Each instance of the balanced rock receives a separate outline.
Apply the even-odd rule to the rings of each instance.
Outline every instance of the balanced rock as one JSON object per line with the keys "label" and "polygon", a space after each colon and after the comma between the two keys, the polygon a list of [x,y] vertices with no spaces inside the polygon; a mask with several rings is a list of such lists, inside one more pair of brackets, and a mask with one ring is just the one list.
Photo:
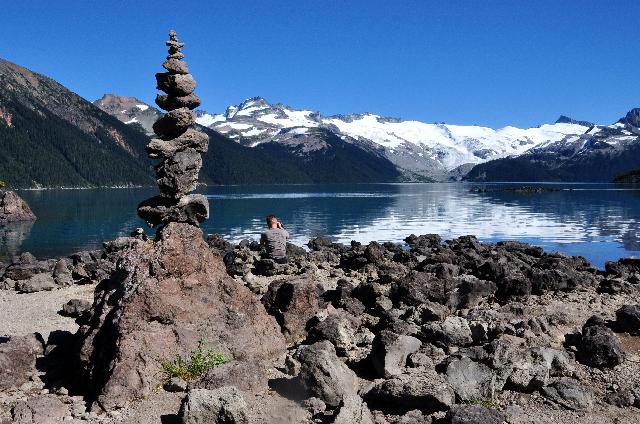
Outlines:
{"label": "balanced rock", "polygon": [[198,174],[202,165],[202,159],[199,153],[190,148],[177,153],[172,157],[166,160],[156,168],[156,176],[158,185],[162,196],[172,198],[179,198],[194,190],[197,186],[197,180]]}
{"label": "balanced rock", "polygon": [[156,73],[157,88],[173,96],[186,96],[192,93],[195,89],[196,84],[194,78],[189,74],[173,74],[167,72],[167,73]]}
{"label": "balanced rock", "polygon": [[35,220],[36,216],[31,210],[26,202],[13,191],[8,191],[0,190],[0,225],[2,225],[10,222],[29,221]]}
{"label": "balanced rock", "polygon": [[189,74],[188,66],[187,63],[177,59],[169,59],[164,62],[162,66],[168,71],[173,74]]}
{"label": "balanced rock", "polygon": [[191,126],[195,123],[195,116],[193,112],[187,108],[178,108],[170,111],[153,124],[153,129],[156,134],[162,137],[176,137],[182,134]]}
{"label": "balanced rock", "polygon": [[189,128],[187,131],[178,137],[166,140],[160,139],[152,139],[147,146],[146,149],[150,157],[154,158],[159,157],[168,158],[173,157],[176,153],[190,148],[200,153],[205,153],[208,149],[208,136],[205,134]]}
{"label": "balanced rock", "polygon": [[107,410],[122,407],[130,401],[150,394],[162,381],[162,360],[173,360],[177,355],[188,356],[201,338],[214,350],[225,355],[234,363],[259,364],[284,354],[285,345],[277,324],[251,292],[228,276],[222,260],[211,251],[203,239],[201,230],[191,225],[171,222],[158,232],[156,241],[135,239],[121,253],[116,271],[96,288],[95,298],[87,323],[80,328],[77,335],[80,345],[78,356],[85,383],[92,391],[88,396]]}
{"label": "balanced rock", "polygon": [[189,128],[195,124],[195,114],[191,111],[200,104],[200,100],[193,92],[196,83],[188,71],[187,64],[180,60],[184,57],[180,50],[185,45],[178,41],[176,32],[170,31],[170,38],[166,43],[169,48],[169,56],[163,65],[169,72],[156,74],[159,89],[165,91],[168,95],[158,95],[156,99],[157,104],[168,112],[154,123],[153,128],[159,138],[151,140],[147,146],[147,152],[151,158],[163,159],[155,168],[157,182],[160,189],[160,195],[142,202],[138,207],[138,215],[151,226],[177,222],[186,223],[197,226],[209,216],[208,202],[205,196],[188,194],[197,189],[198,175],[202,165],[201,153],[208,151],[208,135]]}
{"label": "balanced rock", "polygon": [[186,107],[193,110],[201,104],[201,99],[193,93],[186,96],[179,96],[157,95],[155,101],[158,106],[165,110],[172,110],[184,107]]}
{"label": "balanced rock", "polygon": [[178,201],[161,196],[157,196],[143,201],[138,207],[138,215],[147,222],[150,226],[154,226],[171,222],[186,223],[197,225],[209,217],[209,207],[208,202],[205,196],[198,194],[192,194],[181,197]]}

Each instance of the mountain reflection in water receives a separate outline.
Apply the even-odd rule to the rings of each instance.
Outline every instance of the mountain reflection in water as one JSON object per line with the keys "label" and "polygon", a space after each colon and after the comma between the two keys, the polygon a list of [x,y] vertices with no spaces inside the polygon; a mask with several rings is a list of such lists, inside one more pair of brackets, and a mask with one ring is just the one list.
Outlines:
{"label": "mountain reflection in water", "polygon": [[[294,243],[301,245],[316,235],[327,234],[341,242],[374,240],[400,242],[409,234],[439,233],[444,239],[473,234],[486,243],[507,239],[524,241],[570,254],[584,256],[601,268],[605,261],[640,253],[640,192],[639,188],[602,184],[550,184],[546,186],[570,188],[574,190],[537,193],[492,192],[470,193],[471,184],[444,184],[297,185],[277,186],[241,186],[207,187],[199,190],[210,198],[211,218],[202,225],[205,233],[220,233],[234,241],[249,238],[257,239],[264,226],[264,216],[270,213],[278,215],[292,235]],[[137,189],[63,190],[21,192],[39,218],[22,239],[12,236],[12,246],[1,237],[0,256],[29,251],[40,257],[66,255],[78,250],[99,248],[102,242],[127,233],[145,224],[135,216],[137,203],[155,193],[153,188]],[[523,185],[518,184],[487,185],[494,188]]]}

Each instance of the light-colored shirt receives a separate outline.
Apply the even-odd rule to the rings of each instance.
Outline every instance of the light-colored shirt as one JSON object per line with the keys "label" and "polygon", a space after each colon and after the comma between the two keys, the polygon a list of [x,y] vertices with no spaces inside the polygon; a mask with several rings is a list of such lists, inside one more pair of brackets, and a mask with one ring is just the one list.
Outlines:
{"label": "light-colored shirt", "polygon": [[289,234],[286,230],[277,228],[270,228],[261,234],[261,242],[266,248],[266,253],[273,258],[286,258],[286,247],[287,239],[289,239]]}

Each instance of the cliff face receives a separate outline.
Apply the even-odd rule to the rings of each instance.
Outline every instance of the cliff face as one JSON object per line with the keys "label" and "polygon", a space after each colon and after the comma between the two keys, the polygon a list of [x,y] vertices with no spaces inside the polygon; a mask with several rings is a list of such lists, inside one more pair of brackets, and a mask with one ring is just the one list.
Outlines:
{"label": "cliff face", "polygon": [[13,191],[6,191],[0,190],[0,225],[11,222],[30,221],[37,219],[35,215],[31,210],[26,202]]}

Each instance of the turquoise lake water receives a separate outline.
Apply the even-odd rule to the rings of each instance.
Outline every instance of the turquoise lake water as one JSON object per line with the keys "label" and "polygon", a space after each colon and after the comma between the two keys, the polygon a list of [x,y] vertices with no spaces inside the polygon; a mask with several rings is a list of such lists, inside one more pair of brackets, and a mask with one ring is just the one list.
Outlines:
{"label": "turquoise lake water", "polygon": [[[519,240],[542,246],[548,250],[584,256],[597,266],[602,267],[605,261],[640,254],[640,188],[602,184],[547,184],[547,186],[571,189],[566,191],[529,194],[504,192],[470,193],[471,184],[442,184],[301,185],[204,187],[199,191],[209,197],[212,217],[202,225],[205,233],[221,233],[231,240],[257,239],[264,225],[264,216],[270,213],[278,215],[293,237],[293,242],[300,245],[317,235],[326,234],[341,242],[374,240],[400,242],[410,234],[438,233],[445,239],[474,233],[481,241]],[[138,202],[157,193],[155,188],[138,189],[113,189],[21,191],[20,195],[28,202],[38,217],[37,222],[0,227],[0,258],[4,259],[28,250],[40,258],[68,255],[79,250],[99,248],[104,241],[129,233],[145,224],[135,215]],[[494,188],[510,185],[481,185]]]}

